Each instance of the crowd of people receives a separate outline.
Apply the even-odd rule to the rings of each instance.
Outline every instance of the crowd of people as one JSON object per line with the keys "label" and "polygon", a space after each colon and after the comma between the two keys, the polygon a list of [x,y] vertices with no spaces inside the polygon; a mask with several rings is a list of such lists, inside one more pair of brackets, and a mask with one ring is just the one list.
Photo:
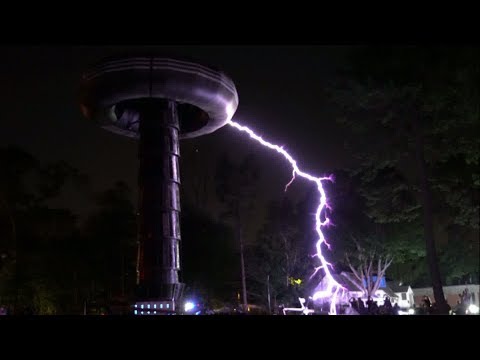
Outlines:
{"label": "crowd of people", "polygon": [[355,313],[359,315],[398,315],[400,309],[397,303],[392,305],[392,303],[389,297],[385,297],[383,305],[377,305],[379,304],[370,297],[365,301],[360,298],[350,298],[350,308],[344,309],[344,313],[346,314],[354,315]]}

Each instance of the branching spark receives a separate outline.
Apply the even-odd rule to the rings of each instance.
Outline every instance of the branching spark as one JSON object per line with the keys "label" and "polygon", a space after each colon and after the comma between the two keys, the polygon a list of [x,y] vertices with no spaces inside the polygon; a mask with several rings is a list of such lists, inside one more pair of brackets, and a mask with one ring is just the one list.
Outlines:
{"label": "branching spark", "polygon": [[[234,121],[230,120],[227,123],[238,130],[247,134],[262,145],[281,154],[289,162],[293,169],[292,174],[292,178],[285,188],[287,190],[297,176],[304,178],[316,184],[319,194],[319,204],[315,215],[316,223],[315,229],[318,235],[318,239],[316,243],[316,252],[315,256],[320,260],[321,265],[315,271],[312,277],[321,269],[325,272],[326,286],[324,290],[315,292],[312,297],[313,300],[326,299],[330,299],[330,314],[336,315],[336,305],[338,293],[344,289],[333,277],[329,269],[330,263],[327,262],[322,251],[322,244],[325,244],[329,250],[331,246],[327,243],[321,228],[328,225],[330,221],[323,210],[329,207],[327,203],[326,194],[323,188],[322,182],[326,180],[333,181],[333,177],[316,177],[300,170],[295,159],[282,147],[271,143],[265,140],[260,136],[255,134],[253,130]],[[325,220],[321,220],[321,214],[325,214]]]}

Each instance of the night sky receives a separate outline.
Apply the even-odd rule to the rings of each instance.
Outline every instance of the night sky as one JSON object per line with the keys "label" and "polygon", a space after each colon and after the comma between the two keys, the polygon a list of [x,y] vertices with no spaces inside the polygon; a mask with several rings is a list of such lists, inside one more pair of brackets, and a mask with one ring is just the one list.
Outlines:
{"label": "night sky", "polygon": [[[82,117],[78,104],[77,90],[82,71],[103,57],[130,50],[124,47],[19,47],[3,47],[0,51],[3,65],[0,70],[2,82],[0,102],[3,110],[0,134],[0,145],[15,144],[32,153],[42,162],[64,160],[89,176],[96,192],[104,190],[118,180],[124,180],[136,191],[137,163],[137,141],[110,133]],[[326,101],[323,90],[334,74],[349,48],[343,47],[312,46],[169,46],[157,48],[163,53],[188,57],[220,68],[232,78],[236,85],[240,102],[234,120],[253,128],[265,138],[284,146],[296,156],[300,166],[319,175],[327,173],[348,163],[351,157],[343,151],[343,132],[335,123],[335,111]],[[261,166],[265,168],[258,186],[261,194],[260,203],[283,195],[284,184],[290,179],[291,170],[285,160],[275,153],[263,148],[227,125],[213,134],[182,142],[181,153],[182,181],[185,186],[184,197],[189,195],[188,180],[204,172],[213,176],[218,155],[226,152],[234,159],[240,160],[250,152],[257,154]],[[74,211],[84,215],[93,202],[70,190],[64,191],[64,200]],[[207,209],[216,217],[220,214],[212,183]],[[299,180],[292,190],[293,194],[307,190]]]}

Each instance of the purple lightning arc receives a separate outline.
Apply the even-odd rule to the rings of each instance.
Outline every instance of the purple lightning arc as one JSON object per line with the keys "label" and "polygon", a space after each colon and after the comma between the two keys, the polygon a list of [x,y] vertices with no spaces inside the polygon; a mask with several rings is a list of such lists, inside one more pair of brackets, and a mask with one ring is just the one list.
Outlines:
{"label": "purple lightning arc", "polygon": [[322,244],[325,244],[330,250],[330,245],[328,244],[322,231],[322,227],[328,225],[330,221],[325,214],[325,220],[321,221],[321,215],[328,206],[326,195],[322,182],[327,180],[332,182],[332,177],[316,177],[300,170],[295,159],[282,147],[271,143],[265,140],[248,127],[242,125],[232,120],[230,120],[226,123],[240,131],[248,134],[250,138],[254,139],[262,145],[279,153],[289,162],[292,167],[292,178],[286,186],[285,191],[287,190],[289,185],[295,180],[296,176],[304,178],[316,184],[320,197],[315,217],[316,221],[315,229],[318,235],[318,239],[316,243],[316,252],[315,256],[319,259],[321,265],[317,267],[312,275],[312,278],[319,270],[323,270],[325,274],[326,284],[324,289],[316,292],[311,296],[312,300],[326,299],[330,299],[330,315],[336,315],[336,309],[337,297],[340,291],[344,289],[334,278],[329,268],[331,265],[325,258],[322,251]]}

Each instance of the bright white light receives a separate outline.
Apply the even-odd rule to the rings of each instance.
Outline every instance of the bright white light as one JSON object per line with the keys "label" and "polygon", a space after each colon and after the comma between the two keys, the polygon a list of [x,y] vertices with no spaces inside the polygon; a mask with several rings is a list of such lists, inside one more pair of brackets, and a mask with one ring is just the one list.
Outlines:
{"label": "bright white light", "polygon": [[227,104],[226,109],[225,108],[228,117],[228,121],[230,121],[235,113],[235,109],[233,108],[232,104],[228,103],[230,104]]}
{"label": "bright white light", "polygon": [[184,306],[185,311],[187,312],[191,310],[195,307],[195,304],[191,302],[186,302]]}
{"label": "bright white light", "polygon": [[315,312],[315,311],[306,307],[305,306],[305,298],[299,298],[299,303],[300,301],[301,307],[299,308],[284,308],[283,310],[283,314],[287,316],[287,312],[300,312],[304,314],[304,315],[308,315]]}
{"label": "bright white light", "polygon": [[468,308],[468,312],[471,314],[479,314],[479,308],[478,306],[474,304],[470,304]]}
{"label": "bright white light", "polygon": [[411,309],[408,310],[408,314],[410,315],[414,315],[415,314],[415,310],[411,308]]}

